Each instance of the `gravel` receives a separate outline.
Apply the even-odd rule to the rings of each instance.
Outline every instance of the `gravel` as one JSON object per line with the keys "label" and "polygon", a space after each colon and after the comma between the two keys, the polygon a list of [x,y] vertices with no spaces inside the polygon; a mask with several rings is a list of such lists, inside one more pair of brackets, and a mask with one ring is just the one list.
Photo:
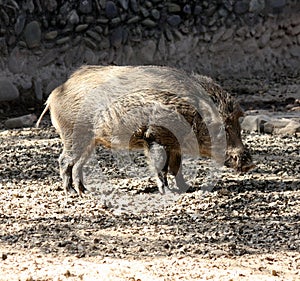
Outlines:
{"label": "gravel", "polygon": [[200,159],[186,159],[186,175],[193,188],[187,193],[182,195],[168,194],[164,196],[159,195],[154,181],[150,176],[144,157],[140,153],[121,156],[99,148],[86,169],[87,187],[92,191],[81,198],[74,195],[65,196],[61,186],[57,161],[62,148],[59,138],[48,122],[44,121],[44,128],[39,129],[31,128],[8,130],[1,127],[0,132],[0,235],[0,280],[210,280],[300,280],[300,137],[257,134],[244,135],[245,143],[251,147],[257,168],[247,174],[241,175],[224,168],[217,170],[219,177],[214,180],[212,192],[203,192],[200,187],[210,173],[211,161]]}

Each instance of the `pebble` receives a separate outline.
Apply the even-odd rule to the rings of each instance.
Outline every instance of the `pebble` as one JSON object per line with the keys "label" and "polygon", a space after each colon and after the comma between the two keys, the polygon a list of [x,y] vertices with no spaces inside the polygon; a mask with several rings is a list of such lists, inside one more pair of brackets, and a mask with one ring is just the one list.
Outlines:
{"label": "pebble", "polygon": [[89,25],[90,24],[83,24],[76,26],[75,31],[77,32],[81,32],[87,29]]}
{"label": "pebble", "polygon": [[172,26],[174,27],[177,26],[181,23],[181,17],[178,15],[171,15],[173,16],[169,16],[167,19],[167,22]]}
{"label": "pebble", "polygon": [[101,42],[102,38],[101,37],[98,33],[91,30],[88,30],[86,33],[87,35],[98,42]]}
{"label": "pebble", "polygon": [[23,13],[19,15],[16,21],[15,25],[15,29],[16,35],[20,35],[22,32],[24,28],[26,22],[26,18],[27,18],[25,13]]}
{"label": "pebble", "polygon": [[111,19],[117,16],[118,12],[117,8],[114,2],[111,1],[107,1],[105,9],[106,16],[110,19]]}
{"label": "pebble", "polygon": [[32,21],[26,25],[24,32],[25,41],[28,47],[28,48],[32,48],[39,47],[41,42],[41,31],[39,22],[35,21]]}
{"label": "pebble", "polygon": [[15,85],[8,79],[6,78],[0,78],[0,102],[7,101],[16,100],[18,97],[19,99],[19,92]]}
{"label": "pebble", "polygon": [[37,119],[36,115],[34,114],[28,114],[30,115],[26,115],[14,118],[9,119],[4,122],[4,125],[8,128],[12,129],[13,128],[18,128],[29,127],[33,125],[33,124]]}
{"label": "pebble", "polygon": [[70,41],[71,39],[71,37],[70,36],[66,36],[66,37],[61,38],[57,40],[56,39],[56,44],[59,45],[65,44],[66,43]]}
{"label": "pebble", "polygon": [[124,31],[122,27],[121,27],[114,29],[111,35],[110,42],[111,40],[111,45],[115,47],[116,48],[117,48],[121,47],[123,38],[123,35]]}
{"label": "pebble", "polygon": [[88,14],[92,12],[93,7],[92,6],[92,2],[94,1],[90,0],[80,0],[79,3],[79,10],[81,13]]}
{"label": "pebble", "polygon": [[58,34],[58,31],[51,31],[47,33],[46,33],[44,37],[45,37],[46,40],[52,40],[56,38]]}

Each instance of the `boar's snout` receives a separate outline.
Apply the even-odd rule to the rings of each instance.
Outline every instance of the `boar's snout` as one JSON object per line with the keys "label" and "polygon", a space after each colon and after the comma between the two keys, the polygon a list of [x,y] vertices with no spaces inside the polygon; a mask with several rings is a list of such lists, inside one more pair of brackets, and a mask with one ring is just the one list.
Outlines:
{"label": "boar's snout", "polygon": [[252,158],[250,153],[248,149],[244,149],[240,150],[241,149],[234,149],[236,150],[232,150],[226,154],[225,166],[232,168],[239,172],[247,172],[254,168],[255,166],[256,165],[252,162]]}

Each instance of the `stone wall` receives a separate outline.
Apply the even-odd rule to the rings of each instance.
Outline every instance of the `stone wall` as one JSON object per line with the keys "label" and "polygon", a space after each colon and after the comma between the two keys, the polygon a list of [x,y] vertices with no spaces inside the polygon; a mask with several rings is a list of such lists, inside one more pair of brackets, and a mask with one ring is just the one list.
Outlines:
{"label": "stone wall", "polygon": [[0,101],[15,100],[27,105],[43,101],[55,87],[64,81],[69,73],[82,64],[116,65],[139,64],[154,64],[175,66],[224,79],[251,77],[266,77],[271,78],[277,75],[298,75],[300,71],[300,3],[296,0],[223,0],[201,1],[155,0],[82,0],[78,1],[38,0],[2,0],[0,4]]}

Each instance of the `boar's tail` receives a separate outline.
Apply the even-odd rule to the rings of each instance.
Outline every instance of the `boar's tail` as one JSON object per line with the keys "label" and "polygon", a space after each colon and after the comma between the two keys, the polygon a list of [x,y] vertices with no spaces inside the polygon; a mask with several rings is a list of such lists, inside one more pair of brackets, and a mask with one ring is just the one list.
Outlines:
{"label": "boar's tail", "polygon": [[36,124],[36,128],[38,128],[43,117],[48,110],[50,106],[50,105],[47,101],[46,105],[45,109],[44,109],[39,118]]}

